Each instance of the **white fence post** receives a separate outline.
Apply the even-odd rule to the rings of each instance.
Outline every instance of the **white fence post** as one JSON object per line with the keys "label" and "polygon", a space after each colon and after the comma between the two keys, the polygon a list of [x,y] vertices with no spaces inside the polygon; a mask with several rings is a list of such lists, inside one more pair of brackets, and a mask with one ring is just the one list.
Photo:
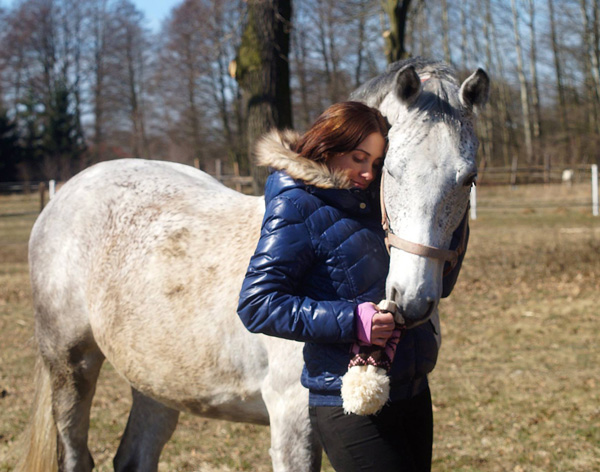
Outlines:
{"label": "white fence post", "polygon": [[476,189],[477,189],[476,185],[472,185],[470,195],[470,217],[473,221],[477,219],[477,206]]}
{"label": "white fence post", "polygon": [[52,199],[55,194],[56,186],[56,181],[54,180],[50,180],[49,183],[49,199]]}
{"label": "white fence post", "polygon": [[591,166],[592,178],[592,206],[593,216],[598,216],[599,214],[598,186],[598,165],[594,164]]}

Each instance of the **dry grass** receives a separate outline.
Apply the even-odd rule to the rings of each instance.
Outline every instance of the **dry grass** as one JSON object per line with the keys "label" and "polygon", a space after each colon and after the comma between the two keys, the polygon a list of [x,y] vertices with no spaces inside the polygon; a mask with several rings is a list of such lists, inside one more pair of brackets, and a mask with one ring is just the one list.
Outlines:
{"label": "dry grass", "polygon": [[[467,258],[454,294],[441,305],[444,328],[444,343],[437,368],[431,377],[435,409],[434,471],[600,471],[600,346],[598,342],[600,294],[600,218],[592,218],[590,209],[579,205],[590,195],[588,186],[583,185],[567,190],[560,187],[506,188],[478,188],[479,208],[478,219],[471,223],[472,235]],[[0,471],[11,471],[16,457],[15,442],[26,423],[32,393],[31,374],[33,369],[32,316],[26,257],[26,239],[36,214],[0,216]],[[160,465],[162,471],[270,471],[268,428],[208,420],[182,414],[178,430],[165,449]],[[103,370],[93,407],[90,443],[99,471],[108,471],[125,424],[130,400],[127,386],[107,364]],[[1,197],[0,215],[36,211],[36,198]],[[326,462],[322,470],[332,470]]]}

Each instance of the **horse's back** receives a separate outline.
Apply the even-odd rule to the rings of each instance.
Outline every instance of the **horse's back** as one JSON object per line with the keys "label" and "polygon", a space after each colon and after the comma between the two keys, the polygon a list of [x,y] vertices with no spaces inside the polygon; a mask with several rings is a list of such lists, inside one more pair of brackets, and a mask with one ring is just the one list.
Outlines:
{"label": "horse's back", "polygon": [[[258,239],[264,204],[262,198],[246,196],[227,188],[211,177],[191,167],[159,161],[121,160],[98,164],[77,175],[60,189],[36,222],[30,241],[30,263],[40,345],[48,342],[43,338],[59,331],[64,340],[91,335],[106,358],[138,390],[176,408],[219,417],[219,406],[228,404],[234,418],[238,398],[255,398],[266,371],[266,356],[259,338],[247,332],[236,315],[237,298],[247,264]],[[252,400],[242,408],[263,409],[258,415],[264,418],[264,407],[252,406]]]}

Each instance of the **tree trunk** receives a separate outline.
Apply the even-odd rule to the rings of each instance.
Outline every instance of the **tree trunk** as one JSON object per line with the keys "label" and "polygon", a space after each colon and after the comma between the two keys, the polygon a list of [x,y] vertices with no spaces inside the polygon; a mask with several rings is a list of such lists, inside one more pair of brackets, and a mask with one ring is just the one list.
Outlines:
{"label": "tree trunk", "polygon": [[600,57],[600,0],[593,0],[593,12],[592,35],[592,64],[594,65],[596,73],[599,75],[596,79],[597,88],[595,107],[595,122],[596,126],[595,131],[596,135],[600,136]]}
{"label": "tree trunk", "polygon": [[388,16],[390,25],[390,29],[384,33],[386,44],[386,56],[389,63],[408,58],[408,54],[405,48],[405,38],[407,18],[411,0],[382,0],[382,5],[384,10]]}
{"label": "tree trunk", "polygon": [[[545,162],[540,162],[542,156],[547,155],[544,151],[541,139],[542,128],[541,127],[541,116],[539,86],[537,71],[537,45],[535,25],[535,5],[534,0],[529,0],[530,42],[530,72],[532,84],[532,94],[531,92],[533,114],[532,118],[533,132],[534,160],[533,164],[545,164]],[[544,180],[547,184],[549,178],[549,174],[546,170],[544,173]]]}
{"label": "tree trunk", "polygon": [[468,58],[468,46],[467,23],[467,3],[463,1],[460,5],[460,12],[461,34],[461,48],[460,46],[461,54],[461,61],[464,66],[466,66]]}
{"label": "tree trunk", "polygon": [[339,58],[336,49],[337,38],[334,32],[335,30],[334,26],[335,22],[333,13],[334,3],[332,0],[318,2],[318,30],[321,55],[323,59],[327,85],[328,98],[330,102],[338,102],[342,97],[339,84]]}
{"label": "tree trunk", "polygon": [[[503,165],[507,167],[511,164],[511,154],[517,156],[516,150],[511,149],[515,141],[512,136],[512,128],[510,124],[512,121],[509,111],[510,96],[509,87],[505,80],[499,83],[499,98],[496,103],[498,107],[498,116],[501,124],[499,127],[501,132],[502,154]],[[505,77],[505,72],[503,62],[503,56],[500,52],[498,45],[496,28],[495,24],[492,20],[491,5],[491,0],[487,0],[486,5],[487,16],[490,20],[488,23],[491,29],[492,45],[495,57],[497,58],[497,73],[499,77]]]}
{"label": "tree trunk", "polygon": [[589,115],[590,131],[598,133],[598,108],[600,96],[600,76],[599,63],[597,53],[597,43],[595,44],[597,37],[597,0],[594,6],[594,18],[593,23],[590,18],[586,0],[581,0],[580,5],[584,26],[584,36],[583,40],[584,48],[586,53],[584,58],[586,75],[589,77],[587,81],[589,85],[588,89]]}
{"label": "tree trunk", "polygon": [[138,78],[136,77],[133,39],[127,31],[125,57],[126,57],[127,77],[128,92],[129,112],[131,124],[131,153],[134,158],[141,158],[140,145],[140,137],[141,133],[140,126],[140,116],[139,103],[137,91],[137,82]]}
{"label": "tree trunk", "polygon": [[537,147],[539,147],[539,141],[541,134],[541,117],[539,91],[539,87],[537,73],[537,54],[535,24],[535,7],[534,0],[529,0],[530,32],[530,72],[532,84],[532,97],[533,119],[533,137]]}
{"label": "tree trunk", "polygon": [[[227,55],[223,41],[217,41],[216,71],[212,71],[213,91],[214,99],[222,124],[226,147],[230,162],[235,162],[239,166],[244,167],[241,156],[241,150],[239,147],[239,141],[233,131],[228,110],[228,91],[225,79],[227,75]],[[224,24],[224,20],[222,8],[216,4],[213,10],[216,31],[219,38],[223,38],[226,34]]]}
{"label": "tree trunk", "polygon": [[527,159],[527,163],[531,165],[533,160],[533,152],[530,111],[526,78],[524,72],[521,45],[521,41],[519,31],[519,19],[515,0],[511,0],[512,11],[513,15],[513,25],[515,41],[515,45],[517,58],[517,69],[520,85],[521,105],[523,117],[523,125],[525,145]]}
{"label": "tree trunk", "polygon": [[[257,139],[271,128],[279,128],[292,127],[291,102],[289,80],[289,32],[291,25],[291,0],[248,0],[248,18],[243,34],[237,60],[236,79],[246,94],[248,139],[250,155]],[[254,194],[262,193],[268,172],[264,167],[251,166]]]}
{"label": "tree trunk", "polygon": [[569,136],[568,122],[567,117],[565,92],[563,82],[563,78],[558,41],[557,36],[555,15],[554,12],[554,0],[548,0],[548,5],[550,25],[551,40],[556,78],[556,84],[559,100],[559,113],[561,125],[561,129],[568,140]]}
{"label": "tree trunk", "polygon": [[307,63],[308,53],[306,41],[306,32],[301,29],[294,29],[295,38],[293,42],[295,46],[295,55],[294,53],[296,74],[298,79],[300,100],[301,122],[300,126],[303,128],[308,128],[310,121],[310,109],[308,95],[309,95],[307,73]]}
{"label": "tree trunk", "polygon": [[[494,149],[494,144],[493,121],[494,112],[492,108],[492,104],[488,104],[483,114],[482,119],[483,140],[482,145],[482,158],[479,164],[479,174],[482,181],[486,166],[492,164]],[[486,68],[490,74],[492,70],[492,51],[490,35],[490,26],[492,22],[492,18],[490,8],[490,0],[486,0],[486,9],[481,9],[482,14],[483,34],[485,41]]]}
{"label": "tree trunk", "polygon": [[360,7],[358,29],[358,35],[357,52],[356,50],[357,58],[357,62],[355,70],[355,75],[354,88],[358,88],[361,84],[361,78],[363,58],[363,51],[365,48],[365,37],[366,15],[366,6],[367,6],[365,2],[361,2]]}
{"label": "tree trunk", "polygon": [[446,63],[451,64],[452,60],[451,59],[450,45],[449,32],[449,24],[448,9],[447,0],[442,0],[441,4],[442,24],[442,36],[444,55],[444,59]]}
{"label": "tree trunk", "polygon": [[104,132],[104,119],[105,95],[104,88],[105,82],[106,38],[107,15],[106,10],[106,0],[99,0],[94,3],[93,22],[93,60],[92,64],[94,85],[93,92],[94,136],[93,140],[94,146],[92,161],[95,163],[103,160]]}

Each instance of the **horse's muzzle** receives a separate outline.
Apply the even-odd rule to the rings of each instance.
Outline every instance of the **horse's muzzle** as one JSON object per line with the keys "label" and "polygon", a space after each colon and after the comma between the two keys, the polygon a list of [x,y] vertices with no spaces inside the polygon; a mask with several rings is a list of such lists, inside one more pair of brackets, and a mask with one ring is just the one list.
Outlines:
{"label": "horse's muzzle", "polygon": [[400,293],[393,288],[390,299],[394,301],[397,307],[395,315],[396,323],[403,325],[407,328],[412,328],[428,321],[434,311],[437,301],[434,299],[424,297],[420,297],[409,300],[404,300]]}

